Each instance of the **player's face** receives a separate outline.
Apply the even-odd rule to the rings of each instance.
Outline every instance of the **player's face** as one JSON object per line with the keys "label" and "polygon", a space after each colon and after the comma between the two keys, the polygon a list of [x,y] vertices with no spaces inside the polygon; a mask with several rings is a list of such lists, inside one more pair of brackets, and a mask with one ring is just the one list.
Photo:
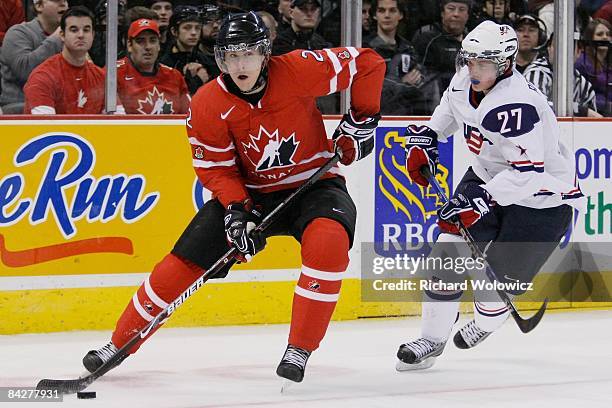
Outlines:
{"label": "player's face", "polygon": [[195,47],[198,43],[200,38],[202,28],[202,24],[195,22],[189,22],[189,21],[179,25],[178,32],[177,41],[182,44],[186,47],[191,48]]}
{"label": "player's face", "polygon": [[378,27],[384,32],[390,32],[397,29],[400,21],[403,17],[403,15],[397,6],[396,0],[383,0],[378,2],[376,13],[376,19]]}
{"label": "player's face", "polygon": [[158,16],[158,22],[160,27],[167,27],[169,23],[170,18],[172,15],[173,11],[172,7],[172,3],[165,1],[160,1],[155,3],[151,6],[151,10],[155,11]]}
{"label": "player's face", "polygon": [[472,83],[472,89],[479,92],[491,88],[494,84],[497,77],[497,65],[490,60],[473,58],[475,59],[467,59],[466,63],[469,71],[470,79]]}
{"label": "player's face", "polygon": [[63,13],[67,10],[68,6],[68,0],[41,0],[35,4],[35,7],[38,12],[40,17],[46,21],[59,25]]}
{"label": "player's face", "polygon": [[243,91],[248,91],[252,89],[258,78],[265,58],[258,49],[251,50],[230,52],[226,52],[224,60],[225,64],[225,68],[224,71],[228,73],[239,88]]}
{"label": "player's face", "polygon": [[130,54],[130,58],[138,70],[145,72],[150,72],[152,71],[159,54],[160,48],[160,40],[158,34],[148,30],[141,33],[136,38],[131,38],[128,42],[128,50]]}
{"label": "player's face", "polygon": [[291,17],[293,21],[298,28],[305,29],[313,29],[317,24],[319,20],[320,12],[320,7],[314,3],[309,2],[303,4],[300,6],[291,8]]}
{"label": "player's face", "polygon": [[65,31],[61,32],[60,35],[64,43],[64,47],[70,52],[87,53],[92,45],[94,36],[93,23],[89,17],[83,16],[68,17],[65,22],[66,24]]}
{"label": "player's face", "polygon": [[538,46],[538,39],[539,31],[537,27],[531,24],[522,24],[517,28],[516,32],[518,37],[519,47],[519,52],[528,52],[533,51],[534,48]]}
{"label": "player's face", "polygon": [[445,30],[450,34],[459,35],[464,31],[469,15],[469,7],[463,3],[450,2],[445,5],[441,13],[442,23]]}

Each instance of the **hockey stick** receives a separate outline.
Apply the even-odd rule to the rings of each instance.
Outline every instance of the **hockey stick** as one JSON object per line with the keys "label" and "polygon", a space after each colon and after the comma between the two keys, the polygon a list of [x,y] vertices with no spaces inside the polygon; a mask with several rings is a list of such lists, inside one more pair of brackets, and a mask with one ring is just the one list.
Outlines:
{"label": "hockey stick", "polygon": [[[41,379],[37,385],[38,390],[55,390],[62,394],[69,394],[82,391],[122,361],[129,354],[129,350],[141,339],[146,337],[149,333],[170,317],[170,315],[202,286],[208,280],[221,271],[224,266],[231,265],[235,262],[236,249],[232,247],[188,288],[162,311],[146,326],[132,338],[102,365],[95,371],[81,378],[64,380],[52,379]],[[278,219],[280,213],[300,195],[314,184],[338,162],[341,155],[337,152],[329,160],[267,215],[255,229],[256,232],[263,232],[274,222]]]}
{"label": "hockey stick", "polygon": [[[521,317],[509,296],[503,291],[496,289],[497,293],[510,311],[519,328],[523,333],[527,333],[533,330],[540,322],[546,310],[548,302],[548,298],[546,298],[540,308],[532,317],[525,319]],[[488,279],[493,283],[498,280],[497,276],[485,258],[484,254],[476,244],[474,239],[468,229],[464,226],[460,220],[456,220],[456,224],[460,233],[470,249],[474,258],[479,258],[483,260],[485,264],[485,273]],[[444,203],[449,201],[441,187],[427,166],[421,167],[421,174],[426,177],[430,184],[435,190],[440,200]]]}

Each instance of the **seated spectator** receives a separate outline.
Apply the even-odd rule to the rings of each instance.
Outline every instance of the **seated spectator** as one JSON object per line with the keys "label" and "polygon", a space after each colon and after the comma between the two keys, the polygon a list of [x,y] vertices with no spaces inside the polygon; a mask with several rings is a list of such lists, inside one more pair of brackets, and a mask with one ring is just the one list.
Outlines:
{"label": "seated spectator", "polygon": [[173,0],[146,0],[145,5],[158,14],[158,22],[161,36],[160,39],[160,56],[165,54],[172,48],[172,39],[168,31],[170,21],[173,11]]}
{"label": "seated spectator", "polygon": [[362,0],[362,39],[364,40],[371,36],[374,26],[371,15],[372,0]]}
{"label": "seated spectator", "polygon": [[611,54],[609,51],[610,47],[610,25],[606,20],[600,19],[594,19],[586,27],[582,35],[582,40],[579,42],[580,52],[575,62],[575,68],[588,80],[592,83],[596,94],[596,98],[597,110],[605,116],[612,116],[612,86],[610,86],[612,79],[612,66],[610,62]]}
{"label": "seated spectator", "polygon": [[402,0],[374,0],[372,6],[373,19],[376,23],[376,29],[369,37],[364,40],[364,46],[374,49],[378,54],[382,56],[387,65],[395,55],[411,47],[410,43],[398,34],[398,28],[401,21],[404,17]]}
{"label": "seated spectator", "polygon": [[291,12],[290,12],[292,0],[278,0],[278,30],[279,32],[289,28],[291,25]]}
{"label": "seated spectator", "polygon": [[0,4],[0,45],[1,47],[7,30],[14,25],[22,23],[25,21],[25,17],[23,5],[21,0],[3,0]]}
{"label": "seated spectator", "polygon": [[183,77],[179,71],[159,63],[158,58],[160,50],[160,33],[158,25],[154,20],[140,19],[131,24],[128,31],[128,56],[118,62],[117,77],[119,95],[127,114],[180,114],[187,113],[190,99],[187,86]]}
{"label": "seated spectator", "polygon": [[0,104],[5,114],[23,113],[24,104],[23,87],[33,69],[50,57],[61,52],[62,44],[59,34],[59,25],[62,14],[66,11],[67,5],[66,0],[34,0],[33,6],[37,16],[32,21],[12,26],[6,33],[1,51],[2,91],[0,98]]}
{"label": "seated spectator", "polygon": [[447,88],[453,75],[456,71],[455,64],[456,56],[461,47],[461,42],[467,33],[466,26],[470,9],[470,0],[442,0],[441,23],[435,23],[421,28],[415,35],[412,42],[423,66],[432,73],[438,74],[439,88],[441,92]]}
{"label": "seated spectator", "polygon": [[220,25],[221,22],[225,14],[217,5],[211,4],[204,4],[202,8],[202,19],[203,23],[201,36],[200,40],[199,49],[203,54],[214,58],[214,47],[217,37]]}
{"label": "seated spectator", "polygon": [[174,39],[174,44],[170,52],[160,58],[161,63],[178,70],[184,75],[190,94],[194,95],[198,88],[210,80],[218,76],[220,72],[214,59],[210,56],[205,55],[199,51],[198,46],[200,39],[202,27],[200,12],[196,7],[190,6],[177,6],[174,10],[170,21],[169,30]]}
{"label": "seated spectator", "polygon": [[[94,16],[85,6],[77,6],[67,10],[62,16],[59,35],[63,43],[62,52],[51,57],[34,69],[24,87],[25,101],[24,114],[95,114],[104,113],[105,103],[105,74],[103,70],[87,59],[88,52],[92,45],[94,36]],[[118,113],[124,113],[123,107],[119,105],[117,109]]]}
{"label": "seated spectator", "polygon": [[490,20],[495,22],[498,24],[502,24],[513,25],[513,21],[510,17],[511,10],[510,8],[511,4],[511,0],[485,0],[483,3],[482,12],[481,16],[483,20]]}
{"label": "seated spectator", "polygon": [[514,27],[518,37],[519,49],[516,58],[516,68],[521,74],[525,71],[528,65],[532,63],[537,58],[539,53],[544,47],[547,41],[547,32],[544,23],[536,17],[531,15],[524,15],[517,18]]}
{"label": "seated spectator", "polygon": [[[437,85],[433,91],[430,87],[421,88],[424,83],[424,77],[421,68],[418,63],[414,49],[408,41],[399,35],[397,31],[404,14],[401,10],[405,9],[402,0],[374,0],[372,4],[376,31],[367,41],[367,46],[377,51],[384,59],[387,67],[381,100],[381,114],[394,115],[429,115],[435,106],[431,100],[439,101],[433,95],[438,92]],[[429,81],[437,84],[435,80]]]}
{"label": "seated spectator", "polygon": [[[92,61],[99,67],[104,67],[106,64],[106,28],[107,6],[108,0],[100,0],[94,10],[94,30],[96,34],[89,54]],[[125,4],[127,0],[119,0],[118,5],[118,18],[117,53],[117,59],[125,57],[126,53],[125,35],[127,30],[126,17],[126,11]]]}
{"label": "seated spectator", "polygon": [[291,23],[290,27],[280,32],[274,42],[272,51],[273,55],[281,55],[297,49],[316,50],[330,47],[331,45],[322,36],[314,31],[320,19],[320,4],[318,0],[293,0],[290,7]]}
{"label": "seated spectator", "polygon": [[261,17],[269,31],[270,31],[270,41],[272,42],[276,39],[277,35],[277,30],[278,24],[277,22],[271,14],[265,11],[257,11],[256,13]]}
{"label": "seated spectator", "polygon": [[[543,55],[529,65],[523,74],[525,78],[537,87],[547,98],[549,103],[553,108],[553,81],[554,59],[554,45],[553,36],[551,35],[547,46],[548,55]],[[591,85],[576,69],[574,70],[573,111],[574,116],[587,117],[603,117],[597,111],[595,100],[595,91]]]}
{"label": "seated spectator", "polygon": [[[18,24],[23,23],[25,18],[23,5],[21,0],[5,0],[0,3],[0,62],[1,60],[1,47],[7,30],[12,26]],[[1,69],[0,71],[0,94],[1,92]]]}

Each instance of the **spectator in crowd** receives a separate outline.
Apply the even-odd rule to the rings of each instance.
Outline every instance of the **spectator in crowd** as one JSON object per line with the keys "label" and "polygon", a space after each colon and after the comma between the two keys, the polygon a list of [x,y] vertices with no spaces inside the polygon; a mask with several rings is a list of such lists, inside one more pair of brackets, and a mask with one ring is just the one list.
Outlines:
{"label": "spectator in crowd", "polygon": [[[1,49],[3,40],[7,30],[12,26],[24,22],[25,18],[23,5],[21,0],[3,0],[0,4],[0,62],[1,60]],[[0,70],[0,94],[1,92],[1,68]]]}
{"label": "spectator in crowd", "polygon": [[610,23],[602,19],[594,19],[587,26],[583,32],[582,39],[579,43],[580,52],[575,62],[575,68],[592,83],[596,94],[597,110],[605,116],[612,116],[612,86],[609,85],[612,80],[612,71],[610,61],[611,53],[609,52],[610,46]]}
{"label": "spectator in crowd", "polygon": [[362,0],[362,40],[364,41],[371,36],[373,27],[374,25],[372,21],[371,12],[372,4],[372,0]]}
{"label": "spectator in crowd", "polygon": [[608,0],[604,2],[604,4],[593,14],[593,18],[598,18],[606,20],[609,24],[612,24],[612,0]]}
{"label": "spectator in crowd", "polygon": [[[429,115],[437,104],[438,100],[434,95],[440,91],[436,88],[432,91],[431,87],[421,88],[424,83],[424,78],[421,67],[419,67],[414,49],[409,42],[398,34],[398,27],[404,16],[402,12],[405,8],[402,0],[374,0],[372,4],[372,11],[376,25],[376,32],[367,40],[366,45],[378,52],[386,62],[386,72],[381,101],[381,113],[391,115]],[[433,98],[436,103],[426,103]],[[436,80],[429,82],[437,84]],[[423,91],[427,92],[427,97]]]}
{"label": "spectator in crowd", "polygon": [[173,0],[146,0],[146,5],[158,15],[158,22],[161,36],[160,39],[160,55],[166,54],[172,46],[172,38],[168,33],[168,29],[173,10]]}
{"label": "spectator in crowd", "polygon": [[23,112],[24,100],[23,87],[33,69],[50,57],[60,52],[62,48],[62,43],[59,35],[61,15],[67,10],[67,0],[34,0],[33,5],[36,15],[33,20],[13,26],[6,32],[2,47],[1,57],[2,71],[2,93],[0,97],[0,104],[5,114]]}
{"label": "spectator in crowd", "polygon": [[118,92],[127,114],[180,114],[187,113],[190,99],[188,89],[184,79],[179,71],[159,63],[158,58],[160,50],[160,30],[156,20],[140,19],[133,22],[128,29],[128,56],[118,62],[117,74]]}
{"label": "spectator in crowd", "polygon": [[528,0],[527,4],[527,8],[530,13],[536,16],[541,19],[544,25],[545,30],[550,33],[554,31],[554,0]]}
{"label": "spectator in crowd", "polygon": [[510,7],[511,3],[511,0],[486,0],[483,2],[482,13],[482,18],[493,21],[498,24],[502,24],[513,25],[513,22],[509,16],[511,11]]}
{"label": "spectator in crowd", "polygon": [[439,86],[440,92],[448,87],[451,79],[456,71],[455,64],[456,56],[461,47],[461,42],[467,33],[466,26],[471,4],[469,0],[441,0],[441,23],[434,23],[420,29],[415,35],[412,42],[421,61],[423,66],[431,72],[438,75]]}
{"label": "spectator in crowd", "polygon": [[216,41],[221,21],[224,16],[224,12],[217,5],[211,4],[204,4],[202,8],[202,20],[203,24],[199,47],[200,51],[204,54],[214,58],[214,45]]}
{"label": "spectator in crowd", "polygon": [[[547,98],[549,103],[553,108],[553,81],[554,59],[554,45],[553,36],[551,35],[547,47],[548,55],[542,55],[529,65],[523,74],[527,80],[534,84]],[[595,100],[595,92],[591,84],[575,68],[574,72],[573,109],[574,116],[587,117],[603,117],[597,111]]]}
{"label": "spectator in crowd", "polygon": [[314,31],[320,19],[320,4],[318,0],[293,0],[290,7],[291,23],[290,27],[284,30],[279,32],[277,37],[273,44],[272,55],[281,55],[296,49],[316,50],[320,49],[327,48],[331,45],[322,36]]}
{"label": "spectator in crowd", "polygon": [[284,30],[290,28],[291,24],[291,4],[292,0],[278,0],[278,28],[279,32]]}
{"label": "spectator in crowd", "polygon": [[[63,43],[62,52],[51,57],[34,69],[24,87],[25,101],[24,114],[97,114],[104,113],[105,103],[105,74],[103,70],[87,59],[88,52],[92,45],[94,36],[94,17],[90,10],[82,6],[77,6],[67,10],[62,16],[59,35]],[[123,108],[120,104],[117,108],[117,113],[124,113]]]}
{"label": "spectator in crowd", "polygon": [[277,31],[278,23],[271,14],[265,11],[257,11],[256,13],[261,17],[268,29],[270,33],[270,41],[272,42],[276,39],[277,35]]}
{"label": "spectator in crowd", "polygon": [[[103,68],[106,64],[106,28],[107,6],[108,0],[100,0],[94,10],[94,31],[96,32],[91,49],[89,53],[91,60],[98,66]],[[118,20],[119,24],[118,28],[117,45],[117,59],[123,58],[126,54],[125,34],[127,30],[126,17],[126,4],[127,0],[119,0],[118,5]]]}
{"label": "spectator in crowd", "polygon": [[170,51],[161,57],[160,62],[179,71],[183,74],[190,93],[193,96],[200,86],[219,75],[220,72],[213,57],[205,55],[199,51],[198,46],[200,39],[202,28],[202,24],[200,12],[196,7],[190,6],[177,6],[173,11],[169,26],[170,32],[174,39],[174,45]]}
{"label": "spectator in crowd", "polygon": [[517,18],[515,25],[515,30],[517,34],[519,45],[519,50],[516,59],[516,68],[520,73],[524,72],[528,65],[532,63],[536,58],[545,45],[547,40],[546,28],[543,22],[536,17],[531,15],[524,15]]}
{"label": "spectator in crowd", "polygon": [[5,35],[7,30],[12,26],[18,24],[23,23],[25,19],[24,8],[21,0],[3,0],[0,4],[0,45],[1,47]]}
{"label": "spectator in crowd", "polygon": [[341,0],[319,0],[321,5],[320,22],[315,30],[333,47],[337,47],[340,46],[341,40],[341,22],[342,18],[341,13]]}
{"label": "spectator in crowd", "polygon": [[[404,17],[403,9],[404,9],[402,0],[373,0],[372,8],[373,18],[376,23],[376,31],[372,33],[370,37],[366,38],[364,42],[366,46],[375,50],[384,59],[388,70],[388,65],[393,57],[397,54],[412,48],[409,42],[398,34],[398,28],[400,23]],[[415,74],[415,80],[419,79],[420,75],[417,70]]]}

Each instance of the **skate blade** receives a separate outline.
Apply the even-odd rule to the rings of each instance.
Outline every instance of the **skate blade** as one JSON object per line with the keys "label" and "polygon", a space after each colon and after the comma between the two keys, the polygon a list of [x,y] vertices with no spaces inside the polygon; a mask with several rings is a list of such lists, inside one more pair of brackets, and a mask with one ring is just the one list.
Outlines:
{"label": "skate blade", "polygon": [[284,379],[282,383],[280,391],[281,395],[283,395],[288,392],[288,390],[296,383],[292,381],[287,379]]}
{"label": "skate blade", "polygon": [[398,372],[413,371],[422,370],[427,369],[433,366],[436,360],[436,357],[429,357],[421,362],[414,364],[408,364],[401,361],[398,361],[396,365],[396,369]]}

